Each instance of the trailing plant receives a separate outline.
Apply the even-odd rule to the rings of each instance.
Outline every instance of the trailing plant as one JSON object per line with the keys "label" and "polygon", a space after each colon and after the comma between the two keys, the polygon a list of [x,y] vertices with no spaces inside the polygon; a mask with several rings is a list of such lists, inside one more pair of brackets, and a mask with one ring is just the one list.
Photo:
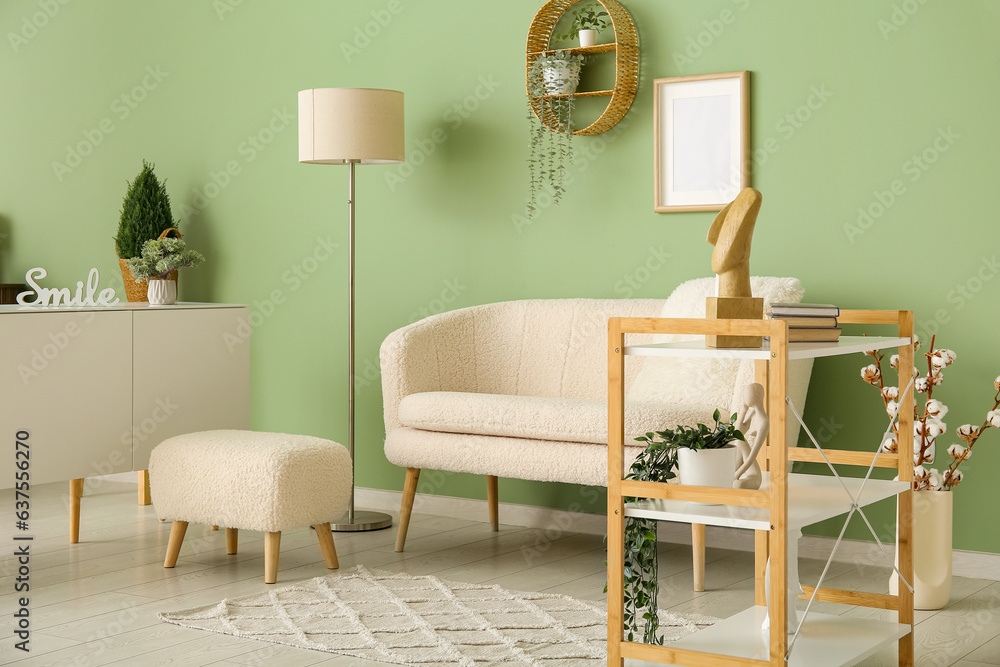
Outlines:
{"label": "trailing plant", "polygon": [[[912,388],[916,394],[924,394],[922,407],[919,398],[914,401],[913,454],[914,468],[913,491],[951,491],[965,476],[958,466],[970,458],[972,449],[984,431],[990,427],[1000,428],[1000,377],[995,378],[994,387],[993,408],[987,412],[985,420],[981,426],[965,424],[956,429],[956,434],[966,445],[956,443],[948,446],[949,464],[943,473],[935,468],[925,468],[936,461],[936,438],[946,433],[947,426],[943,419],[949,410],[948,406],[932,396],[936,387],[944,382],[943,370],[955,362],[957,355],[953,350],[935,348],[935,337],[931,337],[930,352],[923,353],[928,363],[926,376],[914,366]],[[879,389],[887,413],[893,421],[891,435],[887,434],[880,448],[886,452],[897,453],[899,428],[897,418],[899,409],[900,391],[897,386],[885,386],[882,371],[883,353],[876,350],[863,353],[874,358],[874,362],[861,369],[861,377],[867,383]],[[890,368],[899,369],[899,355],[891,355]],[[914,350],[919,349],[920,341],[913,343]]]}
{"label": "trailing plant", "polygon": [[129,270],[137,282],[153,278],[166,279],[171,271],[183,268],[193,268],[204,262],[205,257],[196,251],[186,249],[186,244],[182,239],[174,238],[165,238],[146,241],[142,248],[141,256],[128,260],[127,265]]}
{"label": "trailing plant", "polygon": [[600,4],[592,3],[578,8],[572,12],[572,21],[566,34],[555,35],[556,38],[563,41],[575,38],[578,34],[580,30],[594,30],[598,34],[612,25],[608,14]]}
{"label": "trailing plant", "polygon": [[120,258],[126,259],[138,257],[146,241],[156,239],[166,229],[177,226],[173,221],[169,198],[164,183],[157,178],[154,172],[154,166],[144,160],[142,169],[133,181],[129,185],[123,201],[118,230],[115,240],[116,250]]}
{"label": "trailing plant", "polygon": [[[657,528],[657,520],[624,517],[624,624],[626,640],[631,641],[639,634],[643,643],[663,645],[663,637],[657,633],[659,624],[656,602],[658,593]],[[720,422],[720,410],[715,410],[713,417],[716,426],[712,429],[700,423],[693,427],[683,425],[657,432],[648,432],[634,440],[646,443],[646,447],[632,465],[626,479],[664,483],[677,477],[677,453],[680,448],[699,449],[720,449],[734,440],[746,441],[744,436],[735,426],[737,415],[733,414],[728,424]],[[637,498],[625,498],[625,502],[635,502]]]}
{"label": "trailing plant", "polygon": [[584,57],[567,51],[557,51],[550,54],[541,54],[533,63],[527,78],[529,133],[529,194],[527,210],[530,215],[538,210],[538,195],[544,189],[548,189],[553,204],[559,203],[565,191],[566,171],[573,158],[572,146],[574,95]]}

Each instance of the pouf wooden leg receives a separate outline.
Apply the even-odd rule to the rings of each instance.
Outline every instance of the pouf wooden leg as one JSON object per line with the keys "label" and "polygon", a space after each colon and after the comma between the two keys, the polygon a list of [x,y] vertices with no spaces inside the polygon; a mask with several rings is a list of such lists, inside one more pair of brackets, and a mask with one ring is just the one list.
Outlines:
{"label": "pouf wooden leg", "polygon": [[487,491],[489,510],[489,514],[491,529],[494,533],[499,530],[498,511],[498,477],[487,475]]}
{"label": "pouf wooden leg", "polygon": [[280,532],[269,532],[265,533],[265,574],[264,579],[265,583],[270,584],[276,583],[281,533]]}
{"label": "pouf wooden leg", "polygon": [[420,473],[420,469],[416,468],[407,468],[401,505],[398,530],[395,547],[395,552],[402,552],[404,547],[413,504]]}
{"label": "pouf wooden leg", "polygon": [[324,523],[314,525],[316,533],[326,564],[329,569],[339,569],[339,562],[334,542],[332,536],[331,528],[329,523]]}
{"label": "pouf wooden leg", "polygon": [[234,528],[226,528],[226,549],[228,555],[233,555],[237,553],[238,541],[238,529]]}
{"label": "pouf wooden leg", "polygon": [[219,527],[218,525],[211,525],[210,527],[211,531],[218,531]]}
{"label": "pouf wooden leg", "polygon": [[164,567],[171,568],[175,566],[184,537],[188,526],[188,522],[175,520],[172,524],[165,561],[164,562]]}
{"label": "pouf wooden leg", "polygon": [[70,542],[74,544],[79,542],[80,507],[84,484],[84,478],[70,480]]}

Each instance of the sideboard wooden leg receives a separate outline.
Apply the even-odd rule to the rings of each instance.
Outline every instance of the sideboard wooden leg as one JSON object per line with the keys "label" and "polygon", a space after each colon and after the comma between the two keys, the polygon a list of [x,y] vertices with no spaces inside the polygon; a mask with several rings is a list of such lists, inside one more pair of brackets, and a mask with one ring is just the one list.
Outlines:
{"label": "sideboard wooden leg", "polygon": [[151,500],[149,476],[148,470],[140,470],[138,473],[138,504],[142,506],[147,506],[151,504]]}
{"label": "sideboard wooden leg", "polygon": [[84,478],[70,480],[70,486],[69,490],[70,496],[70,542],[74,544],[79,542],[80,511],[81,501],[83,492]]}

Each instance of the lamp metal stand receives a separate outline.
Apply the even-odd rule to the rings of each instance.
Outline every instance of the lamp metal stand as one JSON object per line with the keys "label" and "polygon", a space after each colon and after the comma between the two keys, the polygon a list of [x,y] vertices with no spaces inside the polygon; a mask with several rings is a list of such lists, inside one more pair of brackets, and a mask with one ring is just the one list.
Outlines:
{"label": "lamp metal stand", "polygon": [[347,514],[339,520],[330,525],[333,532],[354,532],[378,530],[390,527],[392,523],[392,517],[385,513],[369,511],[355,511],[354,469],[355,451],[354,447],[355,423],[355,294],[355,167],[358,161],[352,159],[349,163],[349,228],[348,232],[349,250],[348,258],[349,268],[349,296],[348,300],[349,318],[349,362],[348,377],[349,381],[348,448],[352,463],[352,477],[351,494]]}

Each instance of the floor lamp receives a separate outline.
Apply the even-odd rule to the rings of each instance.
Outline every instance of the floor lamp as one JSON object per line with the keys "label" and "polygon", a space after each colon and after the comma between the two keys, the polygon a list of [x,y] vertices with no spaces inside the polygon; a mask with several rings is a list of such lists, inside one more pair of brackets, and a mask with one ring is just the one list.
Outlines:
{"label": "floor lamp", "polygon": [[[353,464],[355,457],[354,441],[355,431],[355,324],[354,320],[355,234],[355,165],[400,163],[404,160],[403,92],[390,90],[355,88],[317,88],[298,92],[299,146],[299,163],[349,165],[349,257],[349,298],[349,373],[348,448]],[[355,511],[354,484],[352,475],[352,490],[347,515],[330,526],[335,531],[368,531],[390,527],[393,519],[387,514],[368,511]]]}

